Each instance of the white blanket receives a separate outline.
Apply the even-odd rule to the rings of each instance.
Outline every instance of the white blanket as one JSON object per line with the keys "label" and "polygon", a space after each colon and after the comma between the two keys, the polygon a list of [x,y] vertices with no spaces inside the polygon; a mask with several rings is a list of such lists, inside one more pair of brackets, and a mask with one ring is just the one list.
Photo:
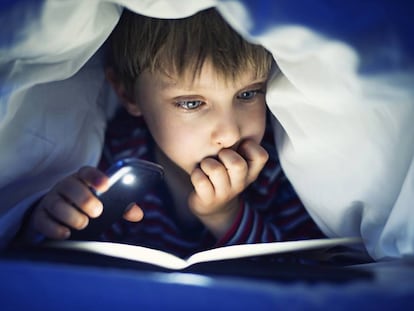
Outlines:
{"label": "white blanket", "polygon": [[21,0],[4,2],[0,11],[0,146],[0,245],[4,246],[17,229],[22,215],[26,208],[60,178],[83,165],[96,165],[102,144],[106,120],[114,107],[113,95],[103,79],[99,50],[118,20],[124,6],[142,14],[158,17],[177,18],[187,16],[207,7],[216,6],[230,24],[247,39],[261,44],[271,51],[282,72],[270,83],[267,102],[275,117],[276,140],[282,166],[311,215],[328,236],[362,236],[368,251],[376,260],[414,255],[414,65],[414,30],[409,21],[411,5],[396,1],[381,1],[363,2],[352,0],[335,5],[328,1],[316,0],[300,4],[290,1],[241,1],[93,0],[39,1]]}

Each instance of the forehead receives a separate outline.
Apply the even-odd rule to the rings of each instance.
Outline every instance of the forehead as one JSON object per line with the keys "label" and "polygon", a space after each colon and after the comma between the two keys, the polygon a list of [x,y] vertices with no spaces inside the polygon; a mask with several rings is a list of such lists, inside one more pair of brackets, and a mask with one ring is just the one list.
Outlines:
{"label": "forehead", "polygon": [[257,81],[262,81],[266,80],[266,77],[259,77],[256,70],[252,68],[247,68],[238,75],[234,77],[230,74],[225,76],[218,71],[207,61],[202,67],[200,71],[195,75],[193,71],[187,70],[181,75],[170,73],[163,73],[158,71],[152,72],[146,71],[141,74],[140,80],[146,83],[151,83],[152,86],[165,91],[174,90],[191,91],[197,89],[206,89],[226,87],[235,88],[242,88]]}

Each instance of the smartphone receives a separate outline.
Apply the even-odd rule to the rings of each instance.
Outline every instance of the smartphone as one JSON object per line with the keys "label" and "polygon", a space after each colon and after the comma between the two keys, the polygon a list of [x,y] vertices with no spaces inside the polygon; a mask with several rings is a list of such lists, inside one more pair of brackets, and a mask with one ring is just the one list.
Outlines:
{"label": "smartphone", "polygon": [[110,187],[107,191],[102,193],[91,190],[99,199],[103,204],[103,212],[98,218],[90,218],[88,226],[82,230],[72,230],[70,240],[97,240],[102,233],[110,227],[113,223],[122,218],[123,214],[130,203],[139,203],[148,190],[155,186],[163,179],[164,173],[163,167],[155,163],[134,158],[125,158],[118,161],[108,169],[106,173],[109,178],[109,183]]}

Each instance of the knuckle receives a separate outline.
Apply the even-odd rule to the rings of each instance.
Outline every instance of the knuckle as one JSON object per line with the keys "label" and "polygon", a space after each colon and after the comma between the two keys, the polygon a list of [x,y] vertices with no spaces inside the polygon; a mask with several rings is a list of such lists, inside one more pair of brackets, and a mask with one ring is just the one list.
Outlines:
{"label": "knuckle", "polygon": [[210,183],[209,182],[206,178],[198,178],[198,179],[194,181],[194,186],[196,186],[198,188],[206,188],[208,187]]}
{"label": "knuckle", "polygon": [[237,172],[243,172],[247,171],[247,165],[246,161],[241,158],[236,157],[232,159],[231,164],[232,169]]}
{"label": "knuckle", "polygon": [[[222,160],[226,163],[226,167],[231,171],[238,174],[246,174],[249,168],[249,163],[247,162],[251,162],[251,159],[254,159],[254,162],[258,162],[262,160],[259,159],[254,157],[254,155],[253,150],[250,150],[250,155],[249,152],[245,153],[244,152],[240,153],[237,153],[232,150],[222,150],[222,151],[219,155]],[[264,155],[259,155],[259,157],[261,157],[266,156]]]}
{"label": "knuckle", "polygon": [[255,155],[255,157],[259,160],[257,161],[266,162],[268,160],[269,156],[268,152],[263,147],[259,145],[256,150]]}
{"label": "knuckle", "polygon": [[266,163],[269,158],[269,155],[265,149],[261,149],[259,152],[259,153],[258,157],[260,161],[264,163],[265,161]]}
{"label": "knuckle", "polygon": [[205,167],[202,167],[208,175],[217,175],[222,174],[225,170],[223,165],[217,161],[212,159],[208,159],[207,158]]}
{"label": "knuckle", "polygon": [[200,162],[200,166],[202,169],[206,169],[215,167],[216,166],[216,162],[218,162],[214,159],[210,158],[206,158],[204,159]]}
{"label": "knuckle", "polygon": [[63,202],[57,197],[53,197],[55,198],[48,198],[48,200],[46,200],[44,205],[42,206],[45,211],[50,214],[54,216],[58,214],[63,205]]}

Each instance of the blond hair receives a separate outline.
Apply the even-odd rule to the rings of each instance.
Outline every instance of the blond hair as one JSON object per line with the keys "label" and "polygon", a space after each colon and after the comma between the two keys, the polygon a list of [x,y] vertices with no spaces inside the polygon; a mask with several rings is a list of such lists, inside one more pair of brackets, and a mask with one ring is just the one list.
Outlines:
{"label": "blond hair", "polygon": [[249,43],[231,28],[215,9],[207,9],[187,18],[179,19],[159,19],[143,16],[132,12],[125,9],[118,24],[111,35],[110,42],[111,49],[110,60],[113,67],[118,76],[126,86],[131,86],[139,75],[145,70],[152,72],[158,71],[170,75],[181,75],[188,72],[192,72],[193,78],[199,74],[203,65],[206,60],[211,61],[214,69],[226,79],[234,79],[240,74],[244,73],[246,69],[254,69],[258,78],[267,77],[272,63],[272,55],[261,46]]}

